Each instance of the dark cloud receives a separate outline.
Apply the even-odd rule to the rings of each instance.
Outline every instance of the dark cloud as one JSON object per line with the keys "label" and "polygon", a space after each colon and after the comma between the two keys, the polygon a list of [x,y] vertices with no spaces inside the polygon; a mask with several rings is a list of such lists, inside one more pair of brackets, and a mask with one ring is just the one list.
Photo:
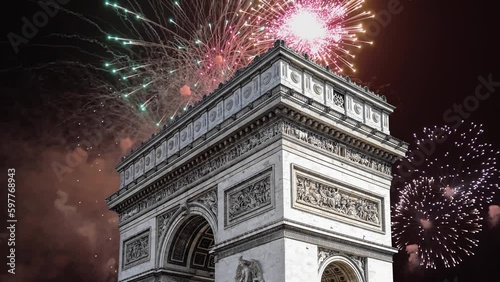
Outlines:
{"label": "dark cloud", "polygon": [[493,227],[500,223],[500,206],[498,205],[490,205],[489,207],[488,214],[490,223]]}
{"label": "dark cloud", "polygon": [[[121,152],[120,148],[104,154],[99,158],[89,159],[85,153],[84,160],[65,174],[61,182],[54,171],[52,163],[57,162],[64,163],[68,153],[62,146],[48,147],[44,144],[35,145],[27,141],[31,147],[20,143],[11,150],[10,159],[15,163],[17,188],[16,192],[18,224],[16,230],[16,276],[8,275],[0,276],[0,280],[31,282],[38,281],[88,281],[105,282],[117,280],[118,235],[116,214],[108,210],[104,199],[115,191],[119,184],[119,177],[113,168]],[[23,155],[26,151],[31,152],[37,150],[36,159],[26,155],[29,162],[14,162],[15,158]],[[5,263],[2,263],[2,274],[6,272]],[[81,150],[77,149],[69,152],[70,155]],[[3,236],[0,240],[3,242],[7,237]],[[7,253],[6,248],[1,254]]]}

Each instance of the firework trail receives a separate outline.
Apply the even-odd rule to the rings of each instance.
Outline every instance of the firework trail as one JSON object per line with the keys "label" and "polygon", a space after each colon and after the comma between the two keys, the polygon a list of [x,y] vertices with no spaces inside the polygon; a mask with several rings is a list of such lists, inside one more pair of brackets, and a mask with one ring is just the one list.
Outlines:
{"label": "firework trail", "polygon": [[329,66],[338,72],[343,72],[345,67],[355,72],[354,64],[350,62],[356,57],[349,50],[361,48],[363,44],[372,44],[372,42],[359,41],[357,35],[365,32],[362,26],[362,21],[373,17],[372,12],[362,10],[363,0],[332,1],[322,0],[270,1],[263,0],[253,9],[247,13],[251,19],[251,22],[263,32],[260,37],[256,39],[257,44],[266,46],[277,39],[284,40],[293,50],[310,55],[312,59]]}
{"label": "firework trail", "polygon": [[451,267],[458,265],[465,257],[473,255],[475,249],[478,245],[478,235],[482,228],[482,218],[474,200],[468,192],[456,192],[451,198],[446,188],[441,185],[432,178],[419,178],[406,185],[400,193],[399,201],[393,207],[393,236],[397,247],[401,250],[405,250],[408,246],[417,245],[419,249],[416,253],[419,263],[426,268]]}
{"label": "firework trail", "polygon": [[410,149],[406,157],[398,165],[398,170],[402,168],[410,175],[406,180],[406,185],[398,191],[399,200],[393,208],[393,225],[395,242],[399,249],[403,250],[410,244],[418,244],[420,264],[426,268],[453,267],[460,263],[465,256],[473,255],[473,250],[477,245],[476,234],[482,230],[484,216],[496,193],[499,189],[499,174],[496,165],[499,152],[493,149],[491,144],[481,141],[484,130],[481,125],[470,122],[464,122],[457,127],[443,126],[424,129],[421,135],[415,134],[416,141]]}
{"label": "firework trail", "polygon": [[[113,56],[104,62],[104,68],[117,79],[118,83],[109,91],[99,96],[115,99],[115,111],[128,116],[137,129],[150,134],[206,95],[233,76],[236,71],[246,66],[257,56],[271,48],[275,40],[282,39],[298,52],[309,53],[312,59],[331,66],[340,72],[342,65],[354,69],[351,61],[354,57],[348,49],[361,47],[355,35],[363,31],[360,22],[370,17],[370,13],[361,11],[362,0],[338,1],[324,0],[302,1],[245,1],[241,0],[211,1],[196,0],[188,1],[151,0],[140,4],[133,1],[123,3],[105,2],[105,6],[114,10],[121,20],[121,26],[106,34],[108,49]],[[307,32],[299,27],[309,26]]]}
{"label": "firework trail", "polygon": [[431,128],[425,128],[420,135],[414,134],[416,141],[410,148],[406,157],[399,163],[397,168],[407,171],[413,177],[432,177],[444,187],[448,187],[447,193],[451,195],[456,192],[464,191],[470,194],[479,205],[483,205],[492,201],[495,194],[499,189],[499,182],[500,178],[497,166],[498,151],[489,143],[482,141],[484,131],[481,124],[463,121],[460,126],[453,128],[449,126],[435,126]]}

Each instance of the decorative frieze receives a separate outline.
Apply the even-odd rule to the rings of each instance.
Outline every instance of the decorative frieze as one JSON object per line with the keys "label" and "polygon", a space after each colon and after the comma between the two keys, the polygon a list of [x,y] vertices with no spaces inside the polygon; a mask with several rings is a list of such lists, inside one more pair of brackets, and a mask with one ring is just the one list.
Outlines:
{"label": "decorative frieze", "polygon": [[280,134],[283,123],[281,120],[268,127],[262,128],[239,143],[227,148],[220,154],[211,159],[201,163],[189,172],[178,178],[172,181],[167,185],[153,193],[148,197],[138,201],[138,203],[123,212],[119,216],[119,221],[122,222],[141,212],[146,209],[151,207],[168,198],[171,198],[173,194],[189,185],[213,172],[218,170],[237,158],[246,155],[255,148],[269,141]]}
{"label": "decorative frieze", "polygon": [[[184,113],[177,118],[164,129],[165,133],[160,132],[161,140],[155,134],[153,139],[146,143],[144,148],[139,148],[122,162],[123,166],[119,168],[119,173],[127,167],[126,163],[139,161],[151,148],[150,143],[165,139],[169,140],[168,158],[190,144],[206,132],[219,125],[229,117],[233,116],[246,106],[254,101],[263,94],[273,89],[278,85],[282,85],[306,98],[315,100],[319,105],[324,105],[384,133],[389,134],[389,123],[388,114],[392,113],[393,107],[384,99],[365,88],[354,83],[347,77],[340,76],[330,71],[325,72],[325,68],[317,65],[310,60],[304,60],[304,56],[298,54],[285,46],[277,46],[263,57],[268,57],[264,60],[255,59],[245,70],[245,77],[241,77],[241,72],[234,76],[233,80],[221,85],[211,94],[191,107]],[[164,161],[163,157],[155,156],[155,166]],[[131,182],[124,179],[123,187],[128,186]],[[166,156],[166,151],[159,149],[160,155]],[[170,140],[173,135],[179,133],[175,140]],[[137,175],[133,175],[131,179],[136,180]],[[159,144],[154,144],[155,150]],[[183,121],[176,122],[179,119]]]}
{"label": "decorative frieze", "polygon": [[319,247],[318,250],[318,264],[319,270],[325,261],[331,257],[337,256],[341,256],[346,257],[352,261],[357,267],[363,277],[367,277],[365,276],[366,258],[364,257],[358,256],[345,253],[334,250],[327,249]]}
{"label": "decorative frieze", "polygon": [[308,130],[301,126],[288,122],[284,122],[283,127],[283,134],[289,136],[311,145],[314,147],[327,151],[333,154],[347,159],[356,163],[383,173],[389,175],[391,174],[391,166],[387,163],[375,159],[363,153],[333,140],[334,139],[326,138],[309,130]]}
{"label": "decorative frieze", "polygon": [[148,230],[124,242],[123,255],[123,267],[126,268],[142,263],[149,260],[150,256],[150,230]]}
{"label": "decorative frieze", "polygon": [[273,198],[273,173],[272,169],[268,169],[229,189],[224,192],[225,204],[225,221],[226,225],[232,225],[269,210],[273,208],[274,203]]}
{"label": "decorative frieze", "polygon": [[319,214],[319,215],[343,221],[363,227],[379,230],[383,229],[381,217],[382,213],[382,205],[383,199],[378,196],[368,194],[326,178],[304,170],[294,165],[292,169],[293,177],[293,206],[303,210]]}
{"label": "decorative frieze", "polygon": [[200,163],[191,170],[178,178],[171,181],[162,188],[151,194],[148,197],[138,201],[135,205],[120,213],[119,217],[120,223],[168,198],[181,189],[218,170],[234,160],[247,154],[255,148],[282,134],[306,143],[314,147],[351,161],[363,166],[376,170],[390,176],[391,168],[389,164],[378,160],[338,142],[331,138],[327,138],[301,126],[285,120],[278,120],[270,126],[262,128],[233,146],[225,149],[219,154],[210,159]]}

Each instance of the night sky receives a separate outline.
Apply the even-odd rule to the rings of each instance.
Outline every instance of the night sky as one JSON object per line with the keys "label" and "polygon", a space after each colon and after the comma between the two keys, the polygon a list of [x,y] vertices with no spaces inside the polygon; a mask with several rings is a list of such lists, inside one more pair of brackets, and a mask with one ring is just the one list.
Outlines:
{"label": "night sky", "polygon": [[[105,140],[99,142],[99,150],[84,153],[75,148],[76,138],[84,133],[81,127],[68,128],[61,125],[71,115],[77,113],[81,100],[75,101],[70,97],[84,94],[89,82],[78,78],[78,74],[40,67],[54,62],[71,60],[91,64],[102,64],[99,58],[81,52],[74,41],[57,38],[53,34],[67,33],[82,34],[102,40],[102,35],[75,16],[59,12],[26,44],[21,45],[16,55],[7,37],[8,32],[20,33],[23,23],[20,18],[30,17],[41,8],[33,1],[12,1],[8,10],[5,3],[2,18],[0,44],[2,57],[0,70],[2,103],[0,162],[3,173],[9,167],[16,167],[17,193],[17,276],[6,275],[6,233],[0,229],[0,281],[115,281],[118,256],[118,234],[115,214],[107,210],[104,199],[117,190],[119,179],[114,167],[119,157],[139,141],[120,136],[113,136],[115,127],[100,127]],[[413,142],[412,134],[426,126],[446,124],[445,112],[473,95],[480,82],[479,77],[488,78],[498,84],[488,99],[481,101],[477,110],[471,112],[465,119],[483,124],[485,129],[484,138],[500,150],[500,135],[497,114],[500,110],[500,61],[498,37],[498,7],[491,1],[446,1],[402,0],[386,24],[373,23],[368,35],[375,43],[360,50],[355,60],[357,67],[356,79],[365,83],[388,97],[389,102],[398,107],[391,117],[391,134],[408,142]],[[500,227],[488,226],[483,232],[477,254],[455,268],[435,271],[409,270],[405,253],[395,255],[394,273],[395,281],[452,281],[456,276],[458,281],[499,281]],[[118,24],[113,12],[105,9],[102,0],[63,0],[64,8],[111,25]],[[54,174],[53,165],[57,162],[65,162],[68,156],[81,156],[76,166],[60,179]],[[378,1],[368,0],[366,5],[374,12],[388,10],[388,0]],[[0,202],[6,203],[6,189],[2,189]],[[2,220],[7,216],[2,204],[1,214]],[[496,198],[493,204],[500,205],[500,199]]]}

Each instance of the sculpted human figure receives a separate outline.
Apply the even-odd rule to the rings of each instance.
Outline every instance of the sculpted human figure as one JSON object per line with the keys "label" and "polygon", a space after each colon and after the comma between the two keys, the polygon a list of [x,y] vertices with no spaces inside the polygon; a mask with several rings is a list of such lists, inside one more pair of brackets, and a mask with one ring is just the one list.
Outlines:
{"label": "sculpted human figure", "polygon": [[248,261],[241,258],[240,256],[238,266],[236,271],[235,282],[264,282],[263,278],[262,277],[262,271],[257,261],[253,260]]}
{"label": "sculpted human figure", "polygon": [[239,278],[238,282],[250,282],[251,280],[251,276],[250,269],[248,265],[246,265],[246,261],[242,260],[241,259],[239,263],[240,271],[240,280]]}

